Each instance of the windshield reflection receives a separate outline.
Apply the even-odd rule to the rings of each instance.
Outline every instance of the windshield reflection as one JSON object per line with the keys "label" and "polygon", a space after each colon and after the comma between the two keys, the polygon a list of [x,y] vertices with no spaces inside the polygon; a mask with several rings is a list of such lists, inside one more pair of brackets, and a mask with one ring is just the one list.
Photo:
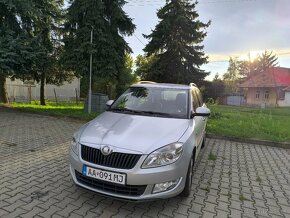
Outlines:
{"label": "windshield reflection", "polygon": [[184,89],[162,88],[158,88],[152,87],[148,88],[142,87],[131,87],[118,98],[113,104],[109,110],[122,113],[130,113],[153,116],[161,116],[182,118],[186,118],[188,113],[188,90]]}

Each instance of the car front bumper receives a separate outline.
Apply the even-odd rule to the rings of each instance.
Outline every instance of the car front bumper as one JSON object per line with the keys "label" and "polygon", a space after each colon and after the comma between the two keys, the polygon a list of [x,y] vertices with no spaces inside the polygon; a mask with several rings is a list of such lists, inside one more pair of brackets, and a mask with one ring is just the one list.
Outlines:
{"label": "car front bumper", "polygon": [[[70,149],[70,173],[75,184],[83,188],[108,196],[119,199],[134,201],[143,201],[159,199],[164,199],[176,196],[182,192],[185,186],[186,170],[188,167],[188,162],[182,161],[182,157],[175,163],[165,166],[154,168],[144,169],[140,168],[147,155],[142,156],[134,168],[130,169],[118,169],[101,166],[90,163],[83,160]],[[125,186],[112,184],[107,182],[103,183],[102,181],[90,178],[82,175],[82,170],[84,165],[95,168],[120,173],[125,173],[127,178]],[[169,190],[157,193],[153,193],[154,186],[153,185],[178,179],[179,179],[179,181],[175,187]],[[130,194],[131,189],[133,190],[134,194]],[[135,189],[138,190],[138,194],[136,195]],[[123,187],[126,191],[121,190]],[[104,188],[105,185],[108,188]]]}

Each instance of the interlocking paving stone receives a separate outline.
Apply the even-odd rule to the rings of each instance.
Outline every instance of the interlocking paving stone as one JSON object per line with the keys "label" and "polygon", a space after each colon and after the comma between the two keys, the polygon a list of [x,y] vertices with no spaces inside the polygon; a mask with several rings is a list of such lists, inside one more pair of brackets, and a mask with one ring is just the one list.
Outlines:
{"label": "interlocking paving stone", "polygon": [[[128,203],[100,196],[95,193],[81,189],[75,186],[70,178],[68,164],[68,152],[72,134],[84,123],[79,121],[12,111],[0,108],[0,217],[99,217],[215,217],[290,217],[290,149],[284,149],[223,140],[208,139],[205,148],[201,152],[194,168],[192,191],[189,198],[176,197],[169,199],[143,203]],[[217,156],[217,160],[207,160],[210,152]]]}
{"label": "interlocking paving stone", "polygon": [[43,209],[36,207],[32,207],[34,208],[30,211],[24,214],[20,215],[22,218],[29,218],[33,217],[38,214],[43,213],[44,211]]}

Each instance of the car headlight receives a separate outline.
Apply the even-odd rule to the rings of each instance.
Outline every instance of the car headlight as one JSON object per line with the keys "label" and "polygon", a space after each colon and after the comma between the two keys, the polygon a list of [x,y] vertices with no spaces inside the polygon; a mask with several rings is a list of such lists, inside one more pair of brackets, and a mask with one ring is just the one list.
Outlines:
{"label": "car headlight", "polygon": [[79,141],[78,137],[78,133],[75,133],[73,137],[73,139],[71,143],[71,148],[73,152],[77,155],[79,154],[79,146],[78,139]]}
{"label": "car headlight", "polygon": [[182,153],[183,149],[183,144],[181,143],[172,143],[157,150],[148,155],[148,157],[147,157],[142,165],[142,168],[149,168],[162,166],[170,164],[176,162],[180,157]]}

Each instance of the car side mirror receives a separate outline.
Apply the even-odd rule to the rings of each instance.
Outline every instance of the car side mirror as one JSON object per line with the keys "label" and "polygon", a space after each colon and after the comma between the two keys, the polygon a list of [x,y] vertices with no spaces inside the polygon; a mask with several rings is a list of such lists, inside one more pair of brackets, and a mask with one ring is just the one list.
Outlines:
{"label": "car side mirror", "polygon": [[108,100],[106,103],[107,107],[110,107],[114,102],[114,100]]}
{"label": "car side mirror", "polygon": [[209,109],[205,107],[198,107],[196,110],[196,112],[192,114],[192,118],[196,116],[201,116],[206,117],[210,116],[210,112],[211,113]]}

